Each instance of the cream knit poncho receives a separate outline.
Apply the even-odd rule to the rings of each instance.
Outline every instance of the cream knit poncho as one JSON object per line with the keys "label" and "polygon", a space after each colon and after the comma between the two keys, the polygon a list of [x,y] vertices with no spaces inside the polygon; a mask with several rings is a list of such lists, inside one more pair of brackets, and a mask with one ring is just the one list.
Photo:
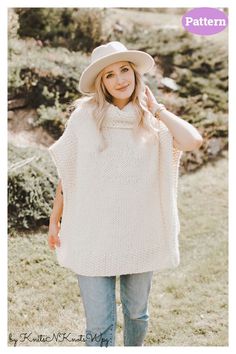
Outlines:
{"label": "cream knit poncho", "polygon": [[90,276],[107,276],[138,273],[150,271],[158,271],[178,266],[179,260],[178,235],[180,231],[177,206],[177,190],[178,170],[181,151],[174,149],[172,136],[165,125],[152,116],[152,123],[159,129],[158,139],[151,143],[144,142],[142,138],[137,139],[133,134],[133,129],[139,120],[137,113],[133,104],[129,103],[121,110],[112,104],[108,104],[108,110],[103,122],[103,133],[109,147],[101,152],[97,149],[101,138],[91,113],[91,108],[84,106],[76,109],[72,114],[63,135],[49,148],[49,152],[57,168],[58,174],[62,181],[63,195],[63,212],[60,233],[61,246],[56,249],[57,259],[60,265],[70,269],[78,274]]}

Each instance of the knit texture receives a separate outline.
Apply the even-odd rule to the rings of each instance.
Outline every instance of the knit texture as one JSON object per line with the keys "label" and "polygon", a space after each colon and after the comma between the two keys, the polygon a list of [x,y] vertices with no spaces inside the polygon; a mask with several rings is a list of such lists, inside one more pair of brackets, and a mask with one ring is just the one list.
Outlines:
{"label": "knit texture", "polygon": [[134,135],[135,128],[139,122],[139,117],[133,104],[129,103],[121,110],[112,104],[108,104],[108,109],[103,121],[102,131],[108,147],[102,151],[98,149],[102,140],[91,112],[91,108],[84,106],[77,108],[70,117],[64,133],[54,144],[49,147],[49,152],[57,168],[58,174],[62,181],[63,195],[63,212],[60,232],[61,246],[56,249],[57,258],[60,265],[69,268],[78,274],[90,276],[107,276],[155,271],[176,267],[179,263],[179,257],[178,236],[180,229],[177,206],[178,171],[181,152],[173,147],[173,138],[168,129],[162,122],[151,116],[153,126],[158,130],[157,140],[146,140],[140,135]]}

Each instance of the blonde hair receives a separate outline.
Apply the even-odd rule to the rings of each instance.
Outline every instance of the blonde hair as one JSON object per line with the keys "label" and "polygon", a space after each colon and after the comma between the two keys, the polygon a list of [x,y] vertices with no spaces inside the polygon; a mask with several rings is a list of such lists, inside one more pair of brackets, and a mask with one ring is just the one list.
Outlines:
{"label": "blonde hair", "polygon": [[[157,136],[158,129],[152,125],[151,120],[152,115],[148,109],[145,97],[145,85],[142,78],[141,74],[137,71],[135,66],[132,62],[128,62],[133,70],[135,78],[135,88],[130,98],[130,100],[134,105],[137,110],[140,120],[138,125],[133,130],[134,135],[142,135],[142,139],[146,142],[150,139],[156,138]],[[75,106],[77,106],[81,103],[86,103],[91,104],[94,108],[92,113],[97,125],[98,130],[102,136],[102,144],[98,150],[102,151],[107,148],[107,143],[103,134],[102,129],[102,123],[106,112],[107,106],[106,102],[112,103],[113,98],[106,89],[104,84],[102,80],[103,70],[98,74],[95,80],[95,93],[89,96],[85,96],[82,98],[75,101]]]}

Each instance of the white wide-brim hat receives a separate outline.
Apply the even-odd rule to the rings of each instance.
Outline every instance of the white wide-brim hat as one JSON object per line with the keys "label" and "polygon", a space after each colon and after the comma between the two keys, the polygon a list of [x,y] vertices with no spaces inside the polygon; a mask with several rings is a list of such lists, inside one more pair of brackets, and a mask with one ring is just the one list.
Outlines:
{"label": "white wide-brim hat", "polygon": [[91,55],[91,64],[82,72],[79,83],[79,90],[82,94],[86,94],[95,92],[95,88],[94,86],[95,80],[100,71],[104,69],[107,66],[120,61],[129,61],[135,64],[137,71],[143,74],[151,70],[154,64],[154,59],[148,54],[142,51],[134,50],[129,50],[121,43],[117,41],[113,41],[103,45],[99,46],[94,49]]}

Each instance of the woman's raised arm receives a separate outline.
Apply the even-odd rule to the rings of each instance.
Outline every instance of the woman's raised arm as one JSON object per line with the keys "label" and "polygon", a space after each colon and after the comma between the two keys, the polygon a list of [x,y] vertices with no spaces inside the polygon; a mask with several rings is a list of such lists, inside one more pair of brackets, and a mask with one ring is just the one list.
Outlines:
{"label": "woman's raised arm", "polygon": [[163,107],[163,105],[158,104],[155,98],[150,89],[146,86],[147,105],[152,113],[158,112],[159,119],[166,125],[173,137],[173,143],[176,148],[182,151],[189,151],[197,149],[201,146],[203,142],[203,138],[195,127],[183,119],[177,116]]}

